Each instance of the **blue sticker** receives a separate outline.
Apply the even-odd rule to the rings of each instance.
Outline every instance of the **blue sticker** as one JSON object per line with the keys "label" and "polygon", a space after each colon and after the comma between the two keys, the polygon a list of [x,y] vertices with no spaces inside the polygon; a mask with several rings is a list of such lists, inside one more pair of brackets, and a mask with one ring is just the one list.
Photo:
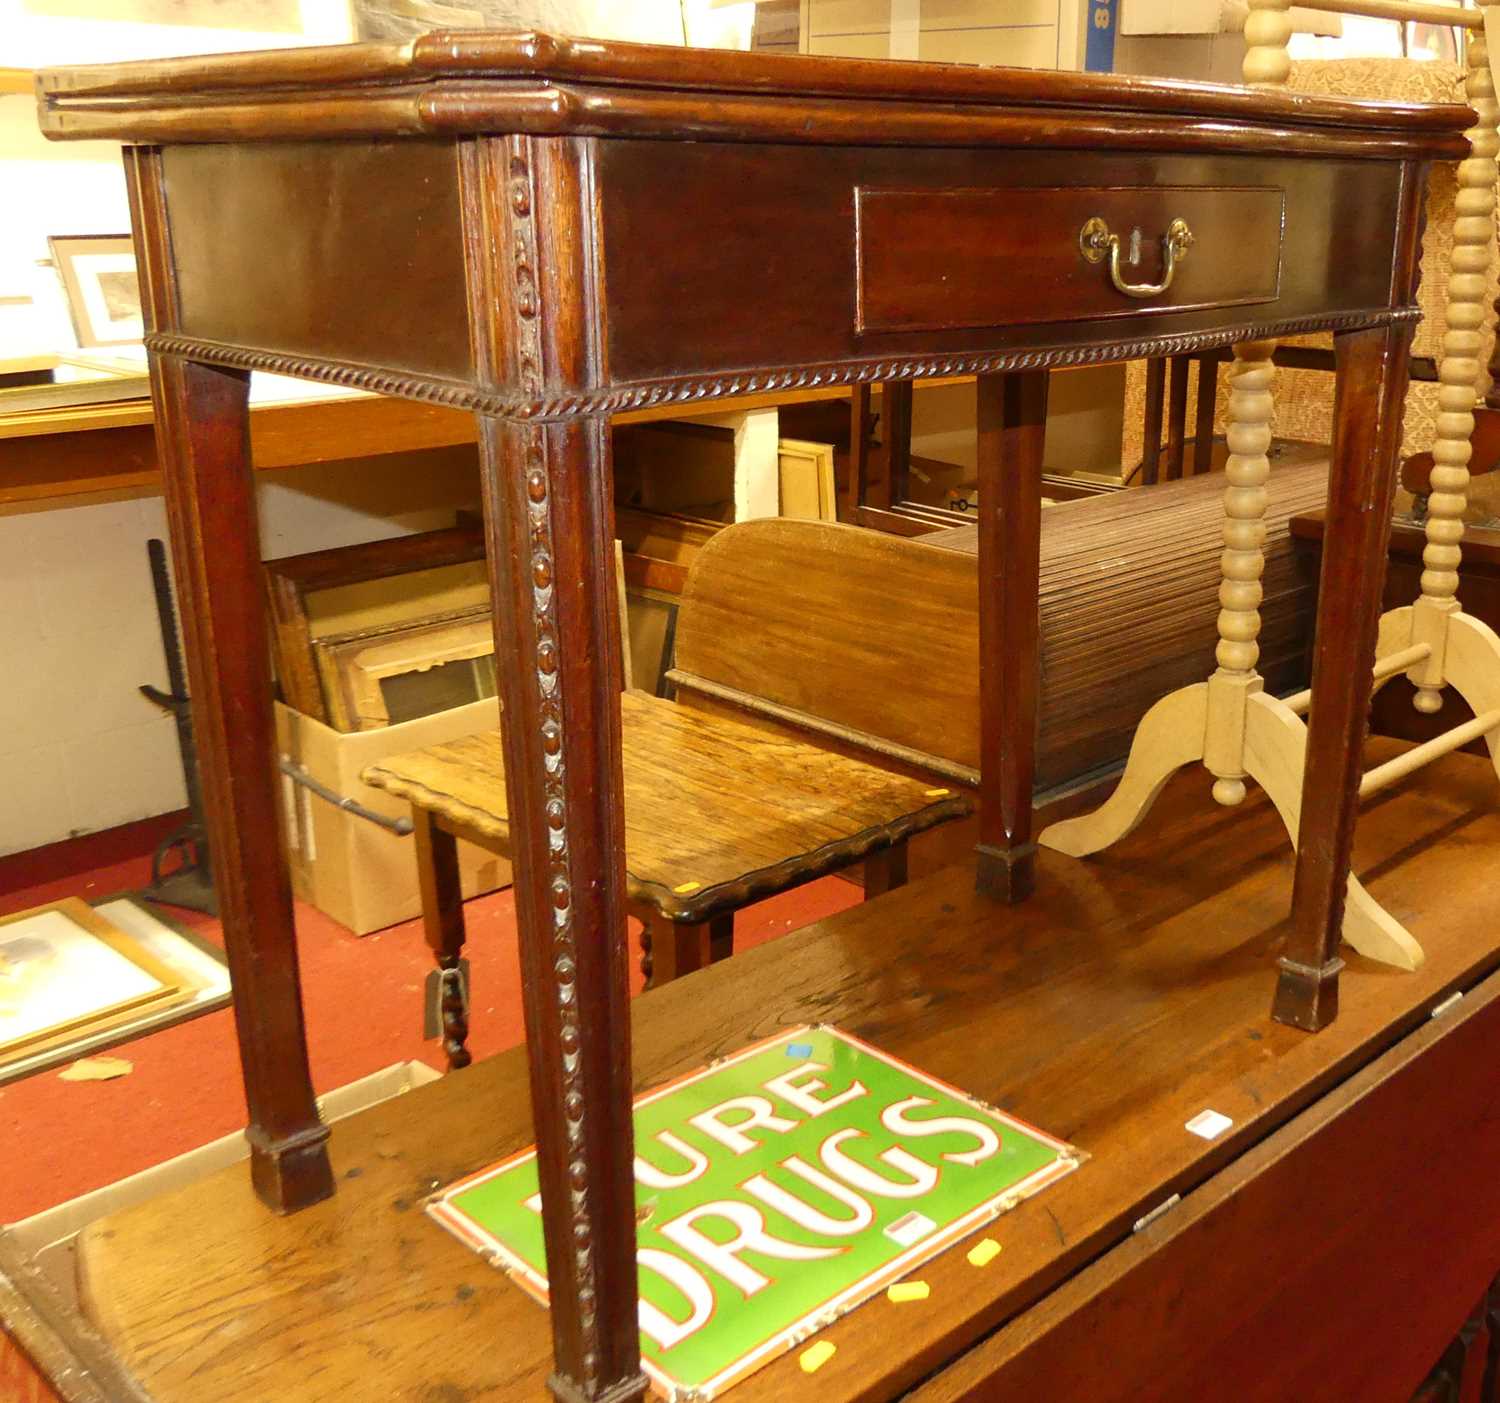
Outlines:
{"label": "blue sticker", "polygon": [[808,1058],[812,1056],[814,1051],[813,1046],[807,1043],[789,1043],[785,1049],[785,1056],[796,1058]]}

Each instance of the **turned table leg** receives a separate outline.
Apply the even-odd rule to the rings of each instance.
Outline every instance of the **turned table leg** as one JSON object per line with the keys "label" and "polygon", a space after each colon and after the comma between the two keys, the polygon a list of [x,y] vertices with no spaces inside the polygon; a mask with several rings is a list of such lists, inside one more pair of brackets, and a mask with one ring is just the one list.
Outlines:
{"label": "turned table leg", "polygon": [[193,718],[248,1107],[252,1181],[261,1199],[280,1212],[297,1210],[334,1192],[324,1127],[320,1121],[309,1073],[291,890],[279,848],[272,691],[254,493],[249,457],[248,372],[207,367],[174,356],[152,355],[153,387],[177,588],[191,683]]}
{"label": "turned table leg", "polygon": [[412,814],[424,932],[437,964],[440,983],[440,1016],[444,1051],[451,1071],[467,1067],[473,1060],[465,1044],[468,1036],[468,1001],[460,965],[466,936],[456,837],[438,825],[429,811],[413,806]]}
{"label": "turned table leg", "polygon": [[1290,935],[1272,1008],[1276,1019],[1315,1032],[1337,1016],[1340,933],[1351,861],[1385,559],[1388,545],[1412,325],[1403,324],[1338,334],[1336,341],[1337,378],[1330,477]]}
{"label": "turned table leg", "polygon": [[1035,845],[1032,834],[1032,798],[1038,718],[1039,666],[1039,584],[1041,475],[1047,399],[1047,372],[1030,371],[978,377],[978,451],[979,503],[978,550],[981,735],[980,838],[977,850],[978,889],[1011,902],[1023,900],[1033,889]]}

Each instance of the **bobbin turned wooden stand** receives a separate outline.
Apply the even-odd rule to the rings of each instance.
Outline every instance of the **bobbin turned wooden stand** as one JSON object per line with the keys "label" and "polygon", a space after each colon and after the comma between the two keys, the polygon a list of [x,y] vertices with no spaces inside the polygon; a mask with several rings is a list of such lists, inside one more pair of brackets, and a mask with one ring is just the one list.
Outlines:
{"label": "bobbin turned wooden stand", "polygon": [[[1412,603],[1377,619],[1372,678],[1376,690],[1403,671],[1414,687],[1418,711],[1437,713],[1450,686],[1470,705],[1474,717],[1357,779],[1362,800],[1483,735],[1500,773],[1500,635],[1462,609],[1456,598],[1475,404],[1479,395],[1486,280],[1494,239],[1498,107],[1488,45],[1500,16],[1495,0],[1455,12],[1405,0],[1307,0],[1313,8],[1458,25],[1467,32],[1465,92],[1475,111],[1467,158],[1459,164],[1436,436],[1420,596]],[[1166,781],[1177,768],[1198,761],[1214,776],[1213,797],[1228,807],[1243,802],[1249,777],[1270,795],[1295,845],[1300,843],[1309,730],[1301,719],[1316,698],[1316,689],[1281,699],[1266,693],[1257,665],[1275,342],[1236,346],[1228,409],[1223,571],[1216,672],[1205,682],[1169,693],[1142,719],[1121,784],[1099,810],[1051,826],[1040,838],[1045,845],[1077,857],[1108,848],[1143,820]],[[1425,959],[1422,945],[1351,876],[1326,917],[1358,953],[1408,971]],[[1289,75],[1290,0],[1249,0],[1243,73],[1246,83],[1274,91]],[[1308,960],[1317,943],[1299,928],[1299,947],[1285,956],[1277,1009],[1293,1022],[1307,1015]],[[1400,412],[1365,430],[1400,435]],[[1361,634],[1369,627],[1362,614],[1352,624]],[[1337,415],[1335,433],[1347,431],[1347,420]]]}
{"label": "bobbin turned wooden stand", "polygon": [[[1293,1020],[1314,1028],[1333,1013],[1339,895],[1347,877],[1355,782],[1415,277],[1418,204],[1425,161],[1462,154],[1466,110],[1335,103],[1240,90],[922,65],[856,63],[561,42],[538,36],[451,33],[394,46],[205,59],[44,75],[41,120],[49,136],[124,138],[147,301],[157,409],[250,1110],[256,1184],[273,1207],[295,1210],[330,1192],[328,1162],[308,1080],[287,881],[277,851],[269,693],[244,413],[248,372],[259,367],[464,407],[477,414],[498,629],[530,1072],[551,1291],[556,1398],[626,1400],[644,1393],[637,1346],[619,724],[610,529],[609,414],[628,407],[793,385],[977,373],[980,377],[982,801],[980,889],[1014,902],[1032,887],[1031,797],[1036,707],[1038,494],[1046,371],[1069,363],[1187,351],[1321,328],[1339,333],[1340,395],[1320,641],[1295,901]],[[1110,237],[1144,250],[1137,267]]]}

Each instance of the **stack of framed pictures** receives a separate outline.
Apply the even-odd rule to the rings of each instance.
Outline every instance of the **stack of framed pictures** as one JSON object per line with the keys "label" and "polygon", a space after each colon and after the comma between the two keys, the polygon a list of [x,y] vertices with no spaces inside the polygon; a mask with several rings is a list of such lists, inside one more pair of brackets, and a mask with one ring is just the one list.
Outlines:
{"label": "stack of framed pictures", "polygon": [[33,1073],[228,1004],[231,989],[221,952],[132,899],[120,898],[94,909],[75,897],[0,918],[0,1084]]}

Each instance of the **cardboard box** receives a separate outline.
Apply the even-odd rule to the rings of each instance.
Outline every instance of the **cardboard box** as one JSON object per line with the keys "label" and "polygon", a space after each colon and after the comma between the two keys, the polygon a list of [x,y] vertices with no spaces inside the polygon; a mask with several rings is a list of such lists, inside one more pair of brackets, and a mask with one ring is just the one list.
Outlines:
{"label": "cardboard box", "polygon": [[[44,1276],[69,1308],[78,1308],[75,1249],[78,1235],[92,1222],[180,1188],[249,1157],[249,1147],[243,1132],[237,1132],[34,1216],[5,1226],[5,1235]],[[420,1061],[397,1062],[317,1098],[322,1119],[330,1125],[439,1078],[440,1074]]]}
{"label": "cardboard box", "polygon": [[[283,775],[282,796],[286,846],[296,894],[360,936],[420,915],[414,838],[395,834],[337,806]],[[316,720],[276,703],[278,751],[330,790],[373,811],[397,819],[411,816],[408,803],[364,784],[359,777],[367,767],[389,757],[499,727],[498,701],[489,699],[410,721],[363,732],[341,733]],[[482,849],[462,841],[458,844],[463,894],[468,898],[511,884],[511,864]]]}

